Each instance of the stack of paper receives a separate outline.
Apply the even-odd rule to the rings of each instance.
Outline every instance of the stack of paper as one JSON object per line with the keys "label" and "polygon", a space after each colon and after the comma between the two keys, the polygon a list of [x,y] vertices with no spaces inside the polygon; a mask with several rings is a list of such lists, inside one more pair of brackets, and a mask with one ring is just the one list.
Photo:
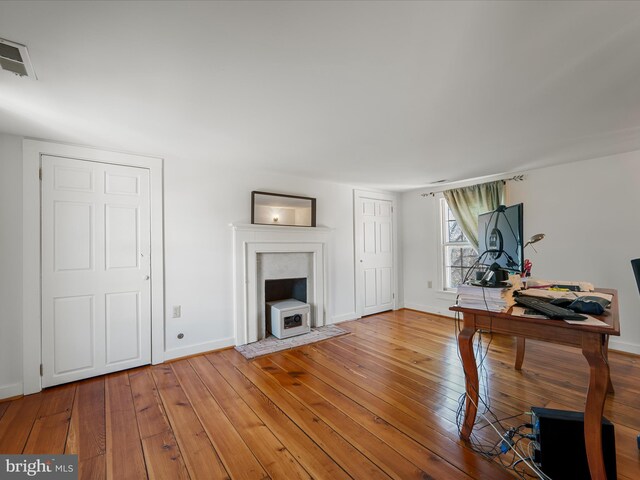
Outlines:
{"label": "stack of paper", "polygon": [[528,277],[526,281],[528,288],[554,288],[562,290],[568,290],[586,292],[591,292],[595,289],[593,283],[582,281],[568,281],[550,280]]}
{"label": "stack of paper", "polygon": [[605,299],[611,302],[613,298],[612,295],[600,292],[584,292],[564,291],[550,290],[538,288],[529,288],[520,292],[520,295],[535,297],[546,299],[564,299],[573,300],[585,296],[592,296]]}
{"label": "stack of paper", "polygon": [[521,289],[520,276],[511,276],[510,279],[511,286],[500,288],[492,288],[469,285],[459,285],[457,289],[458,297],[458,305],[459,307],[490,311],[495,312],[502,312],[507,310],[515,304],[514,295],[514,291]]}

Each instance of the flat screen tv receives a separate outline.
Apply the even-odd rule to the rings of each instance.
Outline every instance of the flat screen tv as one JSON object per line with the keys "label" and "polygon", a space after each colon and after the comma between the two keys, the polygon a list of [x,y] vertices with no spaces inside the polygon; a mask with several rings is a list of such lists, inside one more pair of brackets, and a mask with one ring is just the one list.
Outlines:
{"label": "flat screen tv", "polygon": [[507,207],[502,205],[493,211],[478,215],[479,264],[487,266],[491,266],[495,264],[500,268],[512,272],[520,273],[524,270],[523,241],[523,203]]}

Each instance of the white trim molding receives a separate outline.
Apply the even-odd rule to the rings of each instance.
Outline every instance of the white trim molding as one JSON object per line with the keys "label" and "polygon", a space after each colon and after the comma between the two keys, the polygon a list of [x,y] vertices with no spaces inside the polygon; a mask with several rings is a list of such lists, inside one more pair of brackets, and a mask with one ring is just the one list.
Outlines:
{"label": "white trim molding", "polygon": [[406,303],[404,308],[418,311],[429,314],[435,314],[448,317],[455,318],[455,312],[449,310],[449,307],[438,307],[430,305],[426,305],[414,303]]}
{"label": "white trim molding", "polygon": [[624,352],[632,354],[640,355],[640,344],[628,342],[621,341],[614,337],[609,337],[609,351],[617,351]]}
{"label": "white trim molding", "polygon": [[350,313],[333,316],[330,323],[333,324],[349,321],[354,320],[361,318],[360,316],[355,313],[357,312],[350,312]]}
{"label": "white trim molding", "polygon": [[200,354],[229,347],[234,345],[235,340],[234,336],[233,337],[225,338],[187,346],[170,349],[165,352],[165,360],[173,360],[188,356]]}
{"label": "white trim molding", "polygon": [[393,252],[392,259],[393,305],[392,309],[397,311],[399,303],[399,289],[398,272],[401,264],[400,259],[401,249],[398,239],[398,227],[400,215],[397,208],[398,200],[397,195],[389,192],[374,190],[369,190],[353,189],[353,214],[354,236],[354,303],[355,313],[359,319],[364,313],[364,292],[362,270],[362,266],[358,249],[362,241],[362,233],[358,224],[358,217],[357,206],[358,198],[363,197],[379,200],[383,200],[390,201],[392,206],[392,214],[391,218],[392,232],[392,246]]}
{"label": "white trim molding", "polygon": [[313,257],[314,288],[313,297],[315,305],[312,305],[314,326],[321,326],[327,324],[327,314],[330,310],[327,282],[329,277],[328,258],[329,241],[332,230],[325,227],[290,227],[262,225],[233,224],[233,249],[234,267],[233,271],[235,344],[242,345],[257,341],[259,329],[258,322],[257,287],[257,258],[260,253],[311,253]]}
{"label": "white trim molding", "polygon": [[151,216],[151,268],[152,364],[164,362],[164,259],[163,236],[163,160],[158,158],[99,150],[94,148],[69,145],[37,140],[23,139],[23,246],[24,250],[23,273],[23,386],[25,395],[35,393],[42,389],[40,373],[41,353],[41,301],[40,264],[41,260],[40,229],[40,184],[39,173],[42,155],[57,156],[82,160],[146,168],[150,172]]}
{"label": "white trim molding", "polygon": [[18,383],[5,385],[0,385],[0,400],[9,398],[19,396],[23,394],[23,382]]}

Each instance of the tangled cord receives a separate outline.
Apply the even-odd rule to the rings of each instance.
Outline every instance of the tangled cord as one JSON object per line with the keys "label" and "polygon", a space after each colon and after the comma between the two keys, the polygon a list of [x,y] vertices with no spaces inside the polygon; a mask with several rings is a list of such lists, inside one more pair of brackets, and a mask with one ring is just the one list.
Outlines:
{"label": "tangled cord", "polygon": [[[506,427],[502,422],[519,417],[527,412],[525,412],[499,419],[491,408],[491,397],[489,393],[489,374],[486,365],[487,356],[493,339],[491,322],[488,333],[489,340],[484,347],[483,334],[482,330],[478,332],[476,343],[473,349],[478,371],[478,401],[477,405],[469,396],[470,401],[475,405],[479,414],[476,418],[469,440],[471,449],[489,459],[497,462],[504,468],[512,471],[520,478],[524,480],[535,478],[550,480],[534,463],[532,450],[537,444],[529,435],[521,433],[521,429],[532,425],[524,423],[516,427]],[[466,392],[459,396],[456,414],[456,425],[460,434],[463,424],[467,395]],[[488,426],[492,427],[500,438],[494,443],[487,442],[477,434]],[[462,330],[460,314],[456,312],[455,321],[456,350],[459,359],[462,363],[462,359],[457,339]],[[486,299],[483,287],[483,296],[486,306]],[[487,424],[479,425],[484,420]]]}

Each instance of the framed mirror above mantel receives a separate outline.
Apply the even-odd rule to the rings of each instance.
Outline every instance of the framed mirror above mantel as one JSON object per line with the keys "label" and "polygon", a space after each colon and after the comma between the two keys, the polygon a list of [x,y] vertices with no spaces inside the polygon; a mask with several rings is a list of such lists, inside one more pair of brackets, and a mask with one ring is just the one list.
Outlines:
{"label": "framed mirror above mantel", "polygon": [[293,226],[300,227],[316,227],[316,198],[266,192],[254,191],[250,193],[252,197],[251,206],[251,223],[259,225]]}

